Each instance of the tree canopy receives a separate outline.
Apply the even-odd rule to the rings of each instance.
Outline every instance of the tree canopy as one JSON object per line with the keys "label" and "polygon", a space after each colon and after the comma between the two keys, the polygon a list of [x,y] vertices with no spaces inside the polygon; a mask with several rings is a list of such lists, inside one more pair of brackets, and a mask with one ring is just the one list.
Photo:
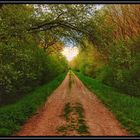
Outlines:
{"label": "tree canopy", "polygon": [[50,80],[61,73],[67,71],[68,67],[68,64],[64,56],[62,56],[61,52],[67,42],[74,42],[77,47],[79,47],[80,51],[79,55],[71,62],[71,66],[76,70],[95,78],[104,83],[120,89],[126,93],[132,95],[139,96],[140,78],[138,75],[140,68],[139,62],[140,52],[139,46],[140,36],[140,12],[139,14],[140,6],[138,5],[105,5],[83,4],[22,4],[18,5],[14,4],[2,4],[0,7],[0,61],[1,59],[0,68],[0,95],[5,104],[8,96],[12,98],[15,99],[25,94],[33,88]]}

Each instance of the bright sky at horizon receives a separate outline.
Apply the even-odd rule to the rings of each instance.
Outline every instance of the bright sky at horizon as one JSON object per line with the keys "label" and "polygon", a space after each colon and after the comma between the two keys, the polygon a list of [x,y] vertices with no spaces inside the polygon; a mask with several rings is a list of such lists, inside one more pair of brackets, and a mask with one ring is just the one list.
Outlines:
{"label": "bright sky at horizon", "polygon": [[78,56],[76,55],[80,52],[79,51],[77,47],[64,47],[64,48],[62,52],[62,53],[66,58],[69,62],[70,61],[76,56]]}

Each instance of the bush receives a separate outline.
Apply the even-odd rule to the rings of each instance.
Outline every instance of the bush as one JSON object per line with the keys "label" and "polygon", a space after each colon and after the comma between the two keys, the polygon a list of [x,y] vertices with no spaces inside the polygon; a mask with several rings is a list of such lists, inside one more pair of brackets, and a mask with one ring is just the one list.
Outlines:
{"label": "bush", "polygon": [[[22,97],[24,95],[34,89],[35,87],[45,83],[51,80],[55,77],[64,72],[66,68],[65,65],[61,64],[61,62],[58,62],[57,57],[49,56],[48,56],[46,52],[43,51],[43,49],[39,48],[35,45],[35,43],[30,41],[28,44],[24,43],[24,45],[17,43],[10,43],[8,44],[0,43],[0,53],[1,51],[0,58],[1,62],[0,65],[0,99],[1,97],[0,105],[5,104],[11,103]],[[64,59],[60,59],[63,61],[64,61]]]}
{"label": "bush", "polygon": [[112,50],[111,52],[109,61],[107,65],[99,69],[96,73],[96,79],[108,85],[116,88],[121,92],[134,96],[140,97],[140,77],[138,73],[139,73],[140,69],[140,55],[139,51],[135,52],[136,47],[134,45],[139,46],[138,45],[138,44],[136,45],[136,41],[132,42],[132,41],[130,42],[122,40],[120,42],[119,40],[113,48],[112,46]]}

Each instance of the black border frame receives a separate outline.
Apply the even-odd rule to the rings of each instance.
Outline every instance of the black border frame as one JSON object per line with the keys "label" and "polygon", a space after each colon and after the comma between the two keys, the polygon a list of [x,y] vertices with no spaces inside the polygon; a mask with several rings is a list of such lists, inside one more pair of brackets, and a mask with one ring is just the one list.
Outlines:
{"label": "black border frame", "polygon": [[140,4],[140,0],[59,0],[61,1],[57,0],[0,0],[0,4],[27,4],[25,3],[30,4]]}
{"label": "black border frame", "polygon": [[[115,0],[71,0],[73,1],[69,0],[59,0],[61,1],[57,0],[14,0],[16,1],[12,0],[0,0],[0,4],[140,4],[140,0],[117,0],[119,1]],[[0,139],[109,139],[107,140],[112,139],[140,139],[140,136],[0,136]]]}

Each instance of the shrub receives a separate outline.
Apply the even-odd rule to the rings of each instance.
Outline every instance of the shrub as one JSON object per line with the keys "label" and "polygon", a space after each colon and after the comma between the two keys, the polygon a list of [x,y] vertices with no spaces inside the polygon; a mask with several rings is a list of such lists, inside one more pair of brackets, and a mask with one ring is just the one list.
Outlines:
{"label": "shrub", "polygon": [[[35,87],[45,83],[51,80],[55,77],[59,75],[60,73],[64,72],[66,68],[65,65],[62,65],[61,62],[58,62],[57,57],[49,56],[48,56],[46,52],[43,51],[43,49],[39,48],[32,42],[28,42],[28,44],[24,43],[24,46],[23,44],[15,43],[3,44],[5,43],[0,43],[0,53],[1,51],[0,58],[1,62],[0,65],[0,99],[1,97],[0,105],[5,104],[11,103],[22,97],[24,95],[34,89]],[[60,60],[64,61],[64,58]]]}

